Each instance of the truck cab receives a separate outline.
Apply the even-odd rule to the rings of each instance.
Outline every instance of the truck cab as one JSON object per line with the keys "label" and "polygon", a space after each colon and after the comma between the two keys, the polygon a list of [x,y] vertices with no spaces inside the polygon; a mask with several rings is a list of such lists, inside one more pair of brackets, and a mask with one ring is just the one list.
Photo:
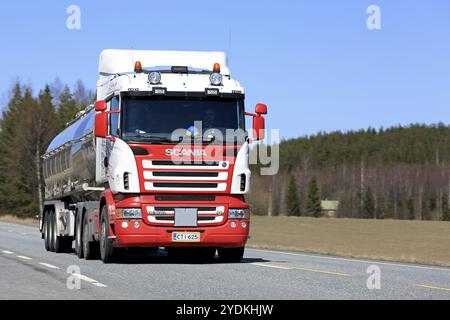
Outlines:
{"label": "truck cab", "polygon": [[[213,258],[217,249],[220,260],[233,262],[242,260],[250,226],[250,209],[244,196],[249,190],[251,173],[249,169],[249,143],[264,138],[264,117],[268,108],[263,104],[257,104],[254,113],[245,112],[245,90],[231,75],[225,54],[221,52],[151,51],[104,50],[100,57],[96,105],[85,112],[85,123],[92,123],[91,144],[80,147],[81,159],[96,159],[85,164],[90,170],[81,195],[68,197],[75,200],[65,206],[73,217],[73,236],[78,254],[85,257],[92,256],[98,246],[101,259],[105,262],[111,261],[119,248],[144,247],[163,247],[172,255],[187,252]],[[253,133],[249,137],[245,125],[245,116],[253,116]],[[49,203],[63,200],[62,194],[56,199],[49,199]]]}

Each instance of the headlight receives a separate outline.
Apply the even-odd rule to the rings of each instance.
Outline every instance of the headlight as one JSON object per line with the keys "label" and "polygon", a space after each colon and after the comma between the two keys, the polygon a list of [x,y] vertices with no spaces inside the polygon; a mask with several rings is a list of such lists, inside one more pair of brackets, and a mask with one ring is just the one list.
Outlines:
{"label": "headlight", "polygon": [[250,215],[250,210],[248,209],[229,209],[228,214],[228,219],[249,219]]}
{"label": "headlight", "polygon": [[210,76],[210,81],[212,85],[219,86],[222,82],[223,78],[221,74],[219,73],[212,73]]}
{"label": "headlight", "polygon": [[116,209],[116,218],[119,219],[142,219],[142,210],[139,208],[119,208],[121,209]]}
{"label": "headlight", "polygon": [[153,71],[149,73],[148,78],[149,82],[153,85],[159,84],[161,80],[161,73],[159,72]]}

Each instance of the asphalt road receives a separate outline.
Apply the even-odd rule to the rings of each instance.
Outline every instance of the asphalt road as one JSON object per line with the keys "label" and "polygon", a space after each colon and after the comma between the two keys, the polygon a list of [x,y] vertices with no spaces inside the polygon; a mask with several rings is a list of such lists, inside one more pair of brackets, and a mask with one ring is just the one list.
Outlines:
{"label": "asphalt road", "polygon": [[[450,299],[450,269],[430,266],[351,259],[320,255],[263,250],[247,249],[244,260],[237,264],[227,264],[216,261],[208,264],[193,264],[182,262],[175,263],[169,260],[163,250],[156,253],[142,254],[130,254],[119,262],[105,265],[100,261],[79,260],[75,254],[53,253],[45,251],[44,245],[37,228],[9,223],[0,222],[0,299],[188,299],[250,299],[254,300],[275,299]],[[373,279],[373,271],[379,271],[379,282]],[[368,278],[372,276],[368,287]]]}

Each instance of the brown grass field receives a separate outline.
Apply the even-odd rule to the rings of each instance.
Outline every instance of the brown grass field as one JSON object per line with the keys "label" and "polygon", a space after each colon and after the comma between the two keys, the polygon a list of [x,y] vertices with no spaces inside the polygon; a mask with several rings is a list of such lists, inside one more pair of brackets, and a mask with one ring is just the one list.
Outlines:
{"label": "brown grass field", "polygon": [[[248,243],[248,247],[326,254],[349,257],[405,262],[429,264],[433,265],[450,266],[450,222],[430,221],[371,220],[337,219],[319,219],[300,217],[273,217],[251,216],[251,238]],[[38,220],[30,218],[22,219],[10,215],[0,217],[0,221],[12,222],[34,226],[38,227]]]}
{"label": "brown grass field", "polygon": [[450,266],[450,222],[432,221],[369,220],[311,218],[297,217],[270,217],[252,216],[249,247],[318,253],[349,257],[428,264],[446,266]]}
{"label": "brown grass field", "polygon": [[15,223],[38,227],[39,224],[37,219],[33,218],[19,218],[15,216],[11,215],[1,215],[0,217],[0,221]]}

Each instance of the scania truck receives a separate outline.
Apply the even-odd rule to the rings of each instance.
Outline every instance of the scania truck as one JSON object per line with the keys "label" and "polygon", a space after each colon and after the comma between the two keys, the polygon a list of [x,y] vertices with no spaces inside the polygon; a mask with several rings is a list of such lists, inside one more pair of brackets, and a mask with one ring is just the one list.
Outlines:
{"label": "scania truck", "polygon": [[[267,112],[267,105],[257,104],[254,113],[246,112],[244,106],[244,88],[231,75],[225,52],[117,50],[103,50],[100,56],[96,103],[79,112],[63,131],[54,138],[43,157],[43,174],[45,181],[45,198],[43,210],[39,216],[39,226],[46,250],[56,252],[70,252],[75,241],[75,251],[79,258],[93,259],[98,256],[106,263],[113,261],[119,252],[133,248],[164,248],[170,256],[187,253],[211,260],[217,253],[220,260],[226,262],[238,262],[242,259],[250,228],[250,209],[245,197],[250,185],[249,144],[264,138],[264,116]],[[253,118],[253,129],[247,131],[245,127],[245,115]]]}

